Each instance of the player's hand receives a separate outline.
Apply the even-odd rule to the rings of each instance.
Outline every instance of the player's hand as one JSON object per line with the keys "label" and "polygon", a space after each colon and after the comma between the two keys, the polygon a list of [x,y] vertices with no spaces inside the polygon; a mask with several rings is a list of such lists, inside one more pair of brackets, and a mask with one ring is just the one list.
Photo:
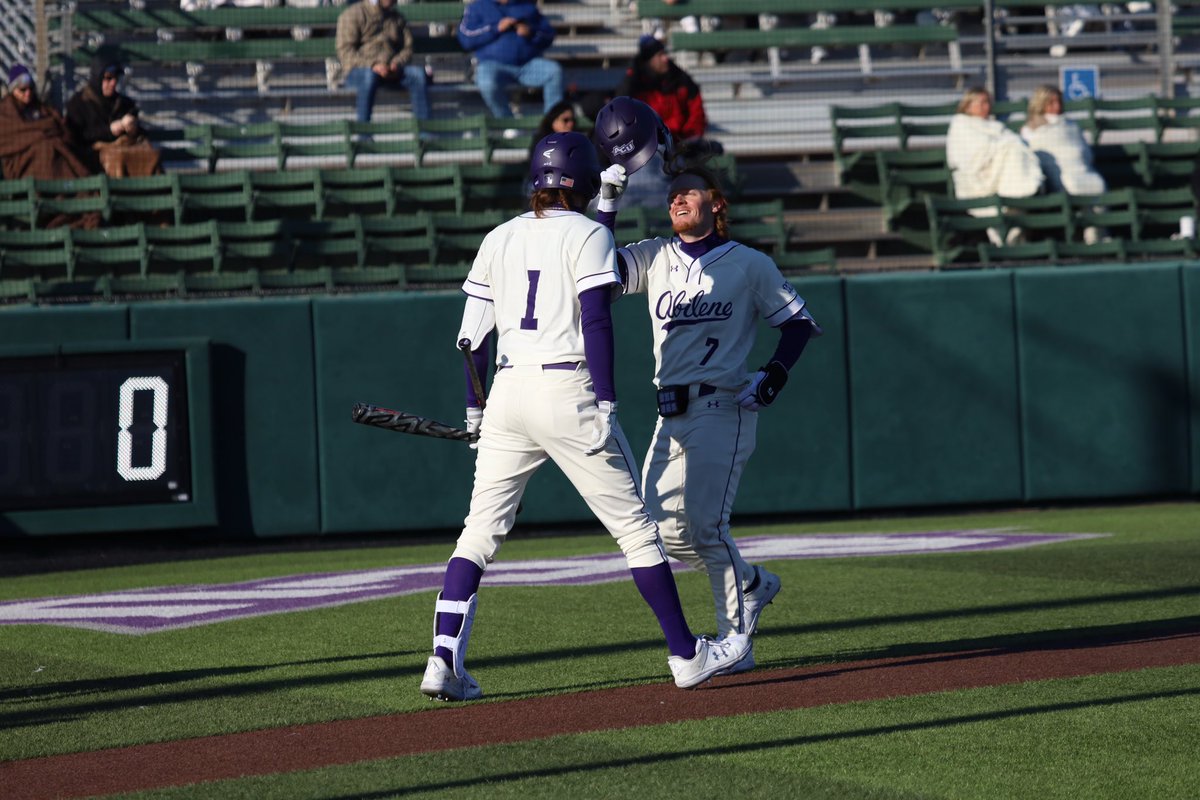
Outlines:
{"label": "player's hand", "polygon": [[751,376],[750,383],[736,395],[736,400],[740,406],[750,411],[757,412],[763,407],[769,406],[776,398],[788,380],[788,371],[779,361],[773,361]]}
{"label": "player's hand", "polygon": [[627,178],[625,167],[619,164],[613,164],[601,172],[601,188],[600,197],[597,203],[598,210],[605,212],[616,212],[619,200],[626,188]]}
{"label": "player's hand", "polygon": [[[480,430],[483,419],[484,412],[481,408],[468,406],[466,409],[466,428],[469,433],[478,434]],[[478,449],[478,440],[468,445],[470,449]]]}
{"label": "player's hand", "polygon": [[592,440],[585,452],[588,456],[595,455],[605,450],[612,437],[617,411],[617,401],[598,401],[597,411],[594,418]]}

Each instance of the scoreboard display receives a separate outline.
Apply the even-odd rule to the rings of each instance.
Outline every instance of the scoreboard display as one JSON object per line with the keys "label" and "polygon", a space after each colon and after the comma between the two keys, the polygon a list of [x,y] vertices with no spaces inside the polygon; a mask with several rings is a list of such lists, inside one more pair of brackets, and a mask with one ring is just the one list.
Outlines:
{"label": "scoreboard display", "polygon": [[7,519],[23,532],[75,532],[203,525],[215,522],[212,483],[207,342],[120,342],[108,346],[64,347],[25,353],[0,352],[0,520]]}

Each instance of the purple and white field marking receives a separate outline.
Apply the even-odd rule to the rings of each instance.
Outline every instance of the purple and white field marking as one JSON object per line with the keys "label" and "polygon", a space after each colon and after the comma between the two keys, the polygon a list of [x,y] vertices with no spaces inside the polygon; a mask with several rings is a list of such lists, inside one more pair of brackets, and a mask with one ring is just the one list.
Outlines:
{"label": "purple and white field marking", "polygon": [[[144,634],[262,615],[315,609],[440,589],[445,564],[438,564],[281,577],[236,583],[171,586],[68,597],[38,598],[0,603],[0,625],[49,624],[128,634]],[[756,562],[789,559],[928,554],[1010,549],[1091,538],[1104,534],[1046,534],[982,529],[898,534],[830,534],[762,536],[737,538],[738,547],[747,560]],[[514,562],[496,561],[485,575],[484,586],[588,585],[629,579],[623,555],[614,549],[613,553]],[[672,569],[682,572],[687,567],[672,560]]]}

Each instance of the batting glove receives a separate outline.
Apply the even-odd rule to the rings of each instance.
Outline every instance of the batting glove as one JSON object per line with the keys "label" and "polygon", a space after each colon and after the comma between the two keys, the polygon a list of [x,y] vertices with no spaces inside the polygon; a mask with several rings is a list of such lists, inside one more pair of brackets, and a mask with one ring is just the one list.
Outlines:
{"label": "batting glove", "polygon": [[597,411],[594,417],[592,439],[590,445],[584,452],[589,456],[595,455],[605,450],[612,437],[614,425],[616,421],[617,401],[598,401]]}
{"label": "batting glove", "polygon": [[[466,407],[466,430],[472,434],[478,434],[480,430],[483,419],[483,410],[478,407]],[[477,440],[469,444],[469,448],[474,450],[478,448],[478,442]]]}
{"label": "batting glove", "polygon": [[763,407],[769,406],[776,398],[788,380],[788,371],[779,361],[772,361],[752,376],[749,385],[740,391],[735,399],[740,406],[750,411],[757,412]]}
{"label": "batting glove", "polygon": [[601,172],[601,188],[600,197],[596,205],[599,211],[611,213],[616,212],[620,198],[626,188],[627,177],[625,167],[619,164],[614,164]]}

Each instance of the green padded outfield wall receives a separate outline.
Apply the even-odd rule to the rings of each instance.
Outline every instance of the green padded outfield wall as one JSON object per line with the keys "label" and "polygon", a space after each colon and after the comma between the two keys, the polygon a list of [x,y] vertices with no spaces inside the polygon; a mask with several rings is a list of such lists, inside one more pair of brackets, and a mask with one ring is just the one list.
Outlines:
{"label": "green padded outfield wall", "polygon": [[313,355],[312,304],[309,298],[283,298],[134,303],[130,307],[130,336],[136,340],[206,336],[212,340],[210,354],[214,459],[220,526],[226,534],[264,536],[319,533],[320,527]]}
{"label": "green padded outfield wall", "polygon": [[1024,424],[1025,499],[1098,498],[1186,492],[1191,485],[1187,370],[1183,318],[1182,269],[1174,265],[1141,265],[1135,268],[1101,267],[1062,269],[1039,268],[1015,273],[1017,313],[1021,365],[1020,386]]}
{"label": "green padded outfield wall", "polygon": [[1184,322],[1186,329],[1186,343],[1189,361],[1187,368],[1190,408],[1189,420],[1190,424],[1191,446],[1190,451],[1191,493],[1200,493],[1200,264],[1183,266],[1184,290]]}
{"label": "green padded outfield wall", "polygon": [[[734,513],[770,513],[785,509],[802,509],[806,511],[840,511],[851,507],[850,436],[846,348],[845,281],[835,277],[814,277],[791,281],[825,334],[812,340],[789,377],[788,385],[770,409],[760,415],[756,448],[741,481]],[[761,326],[748,366],[752,370],[767,362],[778,344],[778,333]]]}
{"label": "green padded outfield wall", "polygon": [[128,308],[123,305],[16,307],[0,310],[0,346],[15,346],[76,343],[96,341],[118,341],[128,338]]}
{"label": "green padded outfield wall", "polygon": [[[743,478],[737,513],[790,513],[1171,494],[1200,491],[1200,325],[1200,265],[1047,268],[806,278],[795,283],[827,333],[811,342],[779,402],[761,417],[757,452]],[[0,309],[0,344],[21,346],[106,340],[210,339],[218,513],[222,534],[253,536],[458,528],[465,514],[472,477],[472,453],[463,445],[354,425],[349,406],[360,400],[398,407],[458,425],[463,417],[462,361],[454,346],[463,301],[452,292],[158,302],[89,306]],[[639,460],[644,455],[654,423],[649,321],[644,298],[633,296],[614,305],[622,425]],[[590,522],[591,514],[557,469],[547,464],[530,483],[522,523]],[[763,329],[749,367],[769,357],[777,337]]]}
{"label": "green padded outfield wall", "polygon": [[[354,402],[367,402],[417,414],[460,427],[463,423],[465,382],[462,357],[454,346],[464,306],[461,292],[429,294],[369,295],[324,298],[314,301],[318,409],[321,446],[322,531],[326,533],[457,527],[467,513],[473,476],[474,453],[463,443],[397,433],[351,423],[350,410]],[[622,399],[621,424],[639,458],[647,445],[654,421],[652,376],[653,362],[649,349],[649,328],[644,304],[633,298],[614,305],[614,323],[618,331],[618,395]],[[558,468],[548,461],[530,481],[523,503],[521,522],[578,522],[592,519],[590,512]]]}
{"label": "green padded outfield wall", "polygon": [[1018,415],[1016,343],[1013,334],[1012,276],[1009,271],[976,271],[939,274],[896,274],[861,277],[846,281],[855,509],[1009,501],[1021,497],[1020,420]]}

